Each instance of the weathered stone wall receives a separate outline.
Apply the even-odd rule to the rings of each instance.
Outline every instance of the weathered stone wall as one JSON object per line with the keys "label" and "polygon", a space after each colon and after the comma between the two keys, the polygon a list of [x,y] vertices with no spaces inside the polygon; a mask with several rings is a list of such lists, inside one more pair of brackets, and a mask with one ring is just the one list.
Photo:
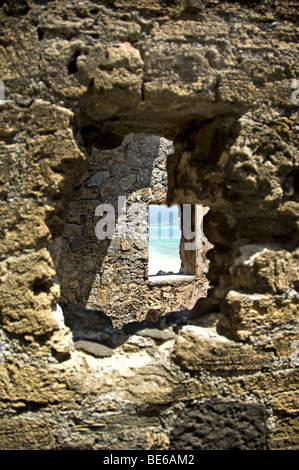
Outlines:
{"label": "weathered stone wall", "polygon": [[[201,263],[200,270],[195,279],[187,278],[152,282],[148,275],[148,208],[150,203],[165,203],[167,195],[167,157],[174,151],[171,141],[158,136],[130,135],[123,140],[121,145],[112,150],[100,150],[93,147],[88,159],[88,170],[83,177],[81,187],[75,200],[70,205],[66,227],[63,236],[59,266],[57,270],[61,292],[61,304],[79,305],[88,310],[96,309],[108,315],[117,327],[135,320],[143,321],[147,318],[156,318],[171,311],[191,309],[199,298],[206,295],[207,287],[205,282],[206,262]],[[97,224],[105,225],[106,217],[96,217],[96,207],[107,203],[114,209],[116,226],[114,234],[109,238],[103,233],[103,240],[96,232]],[[122,208],[122,200],[118,197],[125,198],[126,206]],[[205,246],[199,246],[198,252],[203,251]],[[125,221],[125,231],[120,227]],[[121,216],[124,208],[126,216]]]}
{"label": "weathered stone wall", "polygon": [[[5,83],[5,102],[0,104],[1,200],[1,232],[0,441],[0,449],[168,449],[180,447],[180,432],[187,448],[218,448],[216,429],[227,448],[298,449],[298,104],[291,100],[291,84],[298,76],[298,14],[296,2],[244,1],[107,1],[37,2],[8,0],[0,5],[0,79]],[[81,182],[91,148],[114,149],[131,133],[149,133],[174,141],[174,155],[168,159],[168,202],[202,204],[210,209],[205,218],[204,231],[214,248],[208,252],[210,288],[207,299],[200,300],[191,315],[171,314],[156,322],[134,323],[117,330],[101,312],[91,311],[84,328],[97,332],[96,341],[74,347],[75,334],[67,328],[59,305],[60,291],[56,275],[68,206]],[[86,319],[78,306],[70,314]]]}

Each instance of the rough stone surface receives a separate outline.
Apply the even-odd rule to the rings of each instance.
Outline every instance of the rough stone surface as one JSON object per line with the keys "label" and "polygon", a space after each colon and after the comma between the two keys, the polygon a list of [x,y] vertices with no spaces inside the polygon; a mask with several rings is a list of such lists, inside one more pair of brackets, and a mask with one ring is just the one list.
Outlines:
{"label": "rough stone surface", "polygon": [[30,420],[10,419],[9,420],[1,419],[0,444],[2,450],[41,450],[39,449],[49,450],[52,448],[54,441],[53,435],[50,427],[46,425],[42,422]]}
{"label": "rough stone surface", "polygon": [[273,353],[263,354],[259,351],[253,350],[253,348],[247,345],[239,344],[229,340],[222,336],[217,334],[216,330],[193,328],[191,324],[189,327],[184,327],[182,333],[177,339],[173,349],[173,358],[184,370],[193,371],[199,371],[204,368],[206,370],[223,375],[230,374],[239,374],[250,370],[255,371],[260,370],[273,362]]}
{"label": "rough stone surface", "polygon": [[171,448],[179,450],[266,450],[266,419],[265,410],[263,406],[233,402],[215,402],[207,402],[202,404],[194,403],[186,404],[186,406],[177,419],[170,441]]}
{"label": "rough stone surface", "polygon": [[[5,100],[0,105],[0,298],[0,449],[93,449],[178,449],[182,432],[185,446],[209,449],[221,448],[222,442],[228,449],[298,449],[298,206],[299,202],[298,107],[293,81],[298,80],[298,6],[296,1],[204,1],[84,0],[40,2],[5,0],[0,7],[0,79],[5,85]],[[99,325],[95,335],[87,317],[82,326],[67,321],[57,304],[63,304],[57,275],[64,235],[75,240],[86,236],[86,243],[80,246],[81,260],[89,251],[95,229],[68,211],[72,200],[82,205],[82,215],[92,217],[98,202],[92,191],[99,189],[103,198],[107,196],[108,169],[100,165],[89,175],[88,162],[91,155],[103,161],[103,155],[120,147],[128,134],[158,136],[173,142],[173,154],[167,158],[167,204],[201,204],[209,209],[204,219],[204,233],[209,241],[208,297],[199,299],[193,309],[167,313],[162,324],[155,310],[162,286],[152,293],[151,317],[142,328],[154,328],[175,334],[165,342],[114,327],[99,308],[86,305],[67,301],[72,317],[82,318],[84,309],[91,311],[90,323]],[[115,179],[123,181],[124,189],[149,180],[148,168],[137,156],[134,146],[127,153],[128,162],[119,160]],[[97,358],[73,347],[77,340],[100,342],[114,350],[112,356]],[[84,272],[85,283],[72,287],[74,296],[95,282],[93,261],[86,256],[86,264],[79,271]],[[97,304],[107,305],[112,284],[110,265]],[[135,302],[131,302],[129,323],[136,320]],[[72,273],[66,257],[63,274]],[[193,432],[187,421],[194,423]]]}

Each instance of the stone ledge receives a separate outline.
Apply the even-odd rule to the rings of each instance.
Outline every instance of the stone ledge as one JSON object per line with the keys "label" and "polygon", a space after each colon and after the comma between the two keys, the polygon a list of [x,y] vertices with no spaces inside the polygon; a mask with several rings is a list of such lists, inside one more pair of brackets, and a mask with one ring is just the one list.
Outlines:
{"label": "stone ledge", "polygon": [[165,274],[161,275],[153,275],[149,276],[148,281],[151,285],[151,283],[160,284],[175,284],[182,283],[191,282],[197,279],[197,277],[192,275],[178,274]]}

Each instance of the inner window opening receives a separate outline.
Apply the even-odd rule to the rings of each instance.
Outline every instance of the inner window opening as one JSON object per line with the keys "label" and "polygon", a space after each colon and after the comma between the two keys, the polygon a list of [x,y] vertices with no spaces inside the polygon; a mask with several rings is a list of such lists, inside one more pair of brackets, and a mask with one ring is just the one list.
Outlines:
{"label": "inner window opening", "polygon": [[163,204],[150,204],[148,211],[149,242],[148,257],[148,270],[149,280],[152,276],[159,275],[179,274],[181,270],[180,243],[181,239],[180,214],[180,209],[178,205],[173,205],[169,207]]}
{"label": "inner window opening", "polygon": [[203,216],[203,206],[195,204],[175,204],[168,206],[162,203],[153,203],[149,205],[148,222],[148,279],[153,282],[158,281],[185,280],[197,278],[201,271],[201,260],[200,251],[203,234],[202,226]]}

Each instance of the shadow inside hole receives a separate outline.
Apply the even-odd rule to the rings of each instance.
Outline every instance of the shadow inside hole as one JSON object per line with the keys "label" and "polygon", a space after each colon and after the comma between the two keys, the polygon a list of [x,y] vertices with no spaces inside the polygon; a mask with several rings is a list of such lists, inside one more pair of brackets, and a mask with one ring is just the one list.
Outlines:
{"label": "shadow inside hole", "polygon": [[47,278],[42,278],[44,277],[40,278],[35,279],[35,280],[33,284],[33,291],[34,295],[38,295],[41,293],[45,293],[49,294],[52,286],[52,280]]}
{"label": "shadow inside hole", "polygon": [[151,341],[158,346],[170,340],[175,340],[177,334],[182,327],[187,324],[200,326],[208,328],[215,325],[219,316],[214,313],[208,314],[200,320],[194,321],[190,311],[186,310],[170,312],[154,321],[135,321],[127,323],[121,328],[115,328],[110,318],[103,312],[99,310],[88,310],[80,306],[68,304],[61,304],[65,325],[70,328],[75,348],[97,358],[113,356],[115,349],[125,344],[133,336],[137,337],[136,344],[144,338]]}
{"label": "shadow inside hole", "polygon": [[68,67],[68,74],[71,75],[75,74],[78,70],[77,65],[77,58],[80,56],[81,52],[82,51],[76,51],[73,56],[72,60],[69,62]]}

